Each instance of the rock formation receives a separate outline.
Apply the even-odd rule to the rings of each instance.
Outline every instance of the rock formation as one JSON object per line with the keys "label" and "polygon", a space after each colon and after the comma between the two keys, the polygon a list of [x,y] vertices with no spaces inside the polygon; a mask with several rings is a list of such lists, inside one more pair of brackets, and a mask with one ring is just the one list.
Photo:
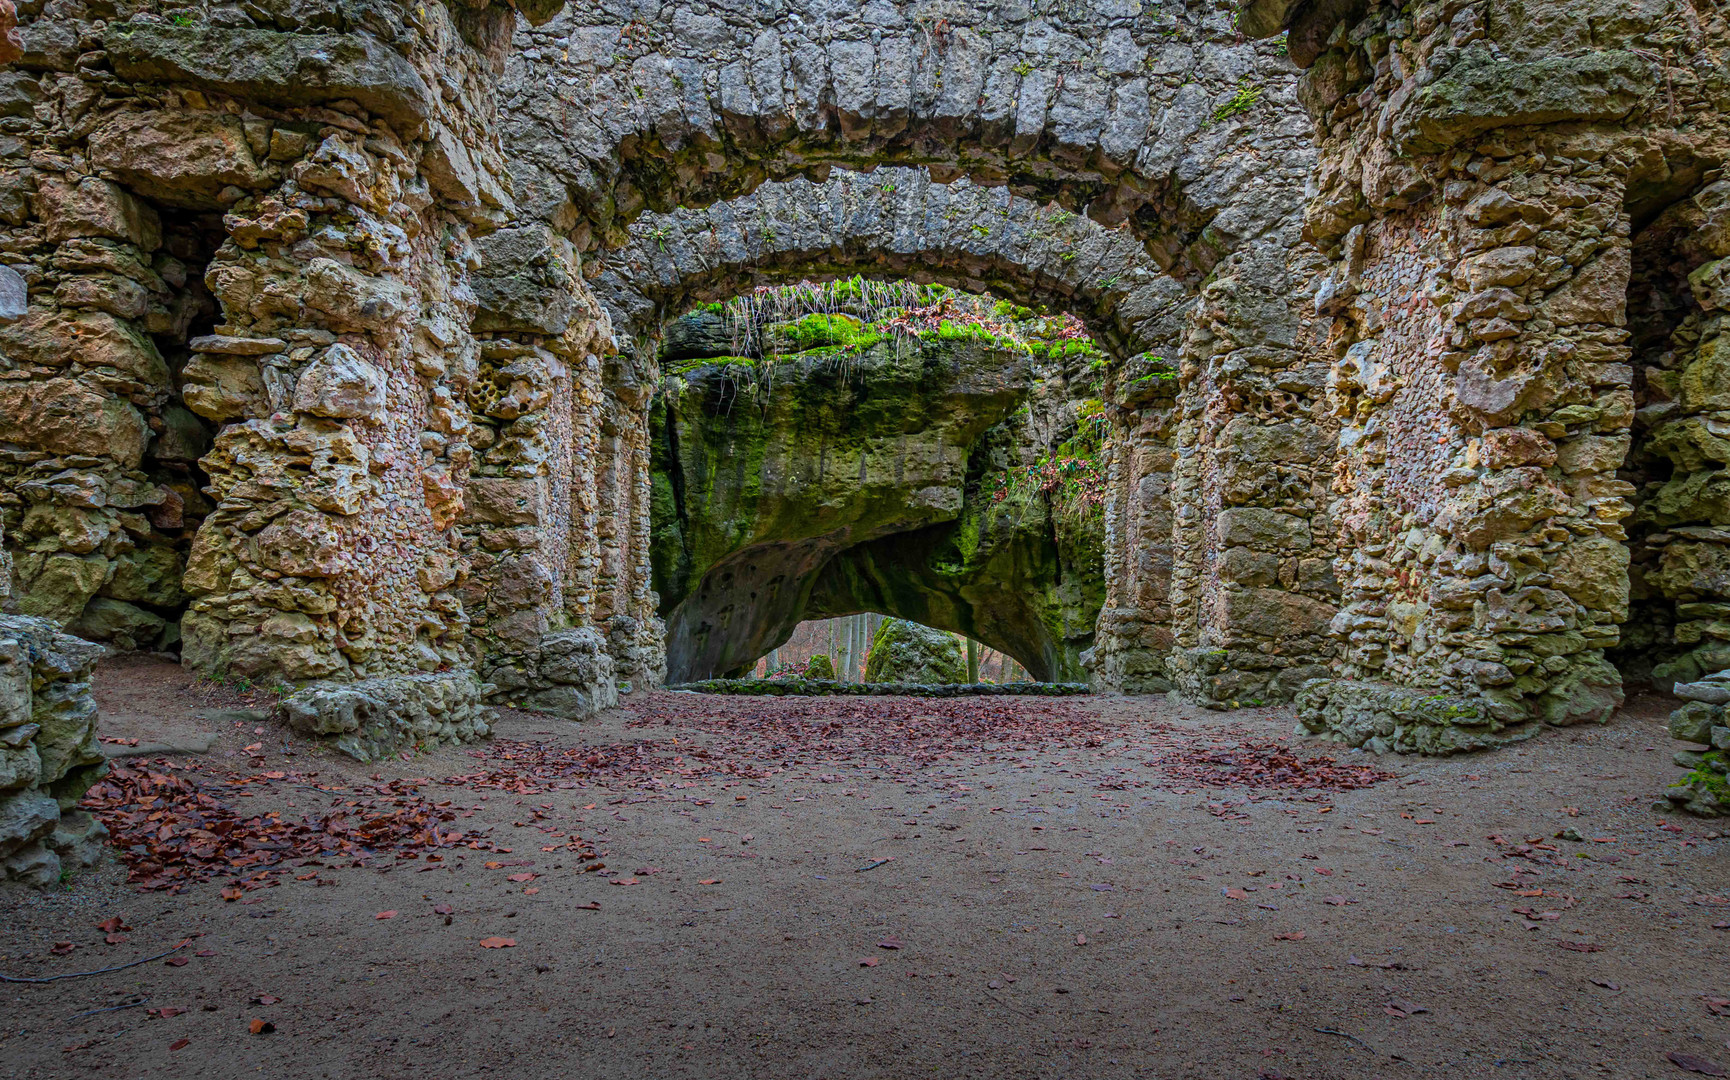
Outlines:
{"label": "rock formation", "polygon": [[967,682],[967,663],[958,640],[951,634],[905,620],[891,619],[885,621],[872,641],[864,680],[874,683],[942,684]]}
{"label": "rock formation", "polygon": [[[1073,681],[1084,677],[1079,654],[1091,645],[1104,590],[1100,509],[1082,494],[1066,500],[1062,483],[1075,471],[1093,474],[1105,423],[1096,393],[1106,361],[1090,341],[1052,336],[1073,323],[934,289],[909,292],[931,303],[886,308],[864,323],[859,280],[824,289],[782,291],[828,310],[765,323],[749,331],[765,339],[770,355],[752,358],[713,355],[739,349],[740,327],[702,309],[673,324],[664,361],[669,370],[654,406],[654,569],[667,627],[668,671],[677,683],[737,672],[783,642],[804,619],[877,611],[966,634],[1015,656],[1037,677]],[[908,320],[924,320],[918,334],[907,332]]]}

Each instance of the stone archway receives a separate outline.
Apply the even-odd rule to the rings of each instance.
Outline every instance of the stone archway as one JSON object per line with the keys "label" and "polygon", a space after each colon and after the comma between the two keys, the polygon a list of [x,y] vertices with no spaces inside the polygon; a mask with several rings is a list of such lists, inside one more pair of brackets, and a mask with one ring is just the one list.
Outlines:
{"label": "stone archway", "polygon": [[[923,169],[884,168],[867,175],[837,169],[826,183],[769,183],[747,196],[698,211],[646,215],[631,226],[632,243],[610,256],[594,282],[621,339],[654,339],[663,315],[767,281],[858,273],[903,275],[1080,314],[1105,350],[1136,369],[1123,380],[1169,401],[1175,379],[1165,358],[1175,354],[1194,300],[1189,291],[1162,271],[1125,229],[1111,230],[1053,206],[1039,206],[1000,188],[934,183]],[[950,523],[920,531],[918,516],[878,522],[880,538],[835,527],[826,538],[804,537],[800,547],[733,550],[703,587],[660,584],[669,623],[669,669],[675,679],[706,677],[750,660],[791,630],[801,613],[843,613],[871,609],[962,632],[1007,650],[1039,677],[1082,678],[1076,651],[1093,643],[1090,624],[1080,645],[1065,643],[1075,628],[1052,634],[1019,595],[993,595],[977,569],[958,573]],[[1029,570],[1054,556],[1038,544],[997,552],[998,576],[1028,586],[1056,569]],[[1115,501],[1111,511],[1170,516],[1158,486]],[[954,489],[955,505],[935,522],[961,511],[965,458],[957,458],[939,485]],[[1143,535],[1136,559],[1169,562],[1169,537]],[[933,410],[932,432],[951,420],[969,426],[965,392],[947,409]],[[779,614],[760,625],[742,609],[749,599]],[[673,459],[660,428],[677,415],[669,403],[667,418],[656,422],[657,454]],[[1157,677],[1171,639],[1169,621],[1159,622],[1166,636],[1152,659]],[[707,651],[690,640],[697,628],[720,651]],[[1149,598],[1165,586],[1164,578],[1139,590]],[[961,451],[978,432],[972,429],[952,443]],[[693,396],[681,378],[680,400]]]}

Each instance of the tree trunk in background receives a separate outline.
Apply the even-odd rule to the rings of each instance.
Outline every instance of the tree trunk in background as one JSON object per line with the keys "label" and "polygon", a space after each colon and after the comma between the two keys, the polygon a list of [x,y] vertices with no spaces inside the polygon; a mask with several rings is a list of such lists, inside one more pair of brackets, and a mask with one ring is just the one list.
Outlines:
{"label": "tree trunk in background", "polygon": [[966,638],[965,643],[967,670],[967,682],[972,683],[978,683],[980,667],[980,644],[971,638]]}
{"label": "tree trunk in background", "polygon": [[765,676],[773,676],[779,668],[778,654],[779,648],[770,651],[766,659],[765,668]]}

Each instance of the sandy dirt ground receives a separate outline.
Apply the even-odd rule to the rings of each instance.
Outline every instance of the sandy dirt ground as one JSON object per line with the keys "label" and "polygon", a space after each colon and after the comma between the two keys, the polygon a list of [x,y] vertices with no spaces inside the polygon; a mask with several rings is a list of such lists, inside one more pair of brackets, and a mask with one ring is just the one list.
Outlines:
{"label": "sandy dirt ground", "polygon": [[165,959],[91,977],[1,985],[0,1077],[569,1078],[1159,1077],[1170,1078],[1690,1077],[1675,1061],[1730,1067],[1730,845],[1709,824],[1655,813],[1653,796],[1676,777],[1661,700],[1636,701],[1605,728],[1559,730],[1498,753],[1439,760],[1378,758],[1292,737],[1291,715],[1272,709],[1213,714],[1155,699],[736,699],[655,692],[587,725],[506,710],[492,743],[362,766],[233,708],[247,702],[197,688],[172,664],[136,660],[106,665],[97,678],[107,737],[173,744],[214,732],[210,753],[121,758],[129,768],[179,777],[244,817],[278,812],[283,823],[413,792],[464,837],[441,848],[293,859],[141,893],[115,861],[46,892],[4,889],[0,971],[19,979],[123,964],[189,943]]}

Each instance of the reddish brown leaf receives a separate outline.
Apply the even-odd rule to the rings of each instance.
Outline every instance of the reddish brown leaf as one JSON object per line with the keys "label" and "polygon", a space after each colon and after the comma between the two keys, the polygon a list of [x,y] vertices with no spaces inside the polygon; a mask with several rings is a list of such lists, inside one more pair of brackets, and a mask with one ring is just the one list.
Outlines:
{"label": "reddish brown leaf", "polygon": [[515,939],[511,938],[494,936],[482,939],[479,944],[483,948],[491,949],[515,947],[517,943]]}
{"label": "reddish brown leaf", "polygon": [[698,884],[705,885],[714,885],[723,883],[723,879],[701,879]]}
{"label": "reddish brown leaf", "polygon": [[896,937],[892,935],[888,935],[878,941],[876,945],[880,948],[890,950],[898,950],[903,948],[903,943]]}
{"label": "reddish brown leaf", "polygon": [[1245,890],[1238,888],[1227,888],[1222,890],[1222,895],[1228,898],[1236,900],[1243,900],[1247,899],[1247,894]]}
{"label": "reddish brown leaf", "polygon": [[119,916],[113,916],[96,924],[96,928],[108,934],[116,934],[133,930],[130,926],[125,924]]}
{"label": "reddish brown leaf", "polygon": [[189,963],[189,958],[182,956],[168,957],[163,963],[167,966],[172,966],[177,967],[184,966]]}
{"label": "reddish brown leaf", "polygon": [[53,955],[62,956],[71,954],[77,946],[73,943],[68,941],[62,941],[53,943],[49,951]]}
{"label": "reddish brown leaf", "polygon": [[396,910],[381,911],[375,914],[375,920],[387,920],[395,918],[400,913]]}
{"label": "reddish brown leaf", "polygon": [[273,1033],[275,1029],[274,1023],[261,1019],[254,1018],[249,1022],[249,1032],[254,1035]]}
{"label": "reddish brown leaf", "polygon": [[1709,1076],[1720,1077],[1730,1076],[1730,1071],[1713,1061],[1693,1054],[1682,1052],[1670,1052],[1666,1056],[1670,1062],[1683,1070]]}
{"label": "reddish brown leaf", "polygon": [[608,884],[619,886],[628,886],[638,884],[638,879],[634,877],[620,878],[611,880]]}
{"label": "reddish brown leaf", "polygon": [[526,882],[534,880],[537,876],[534,872],[522,872],[509,875],[507,880],[514,882]]}
{"label": "reddish brown leaf", "polygon": [[1590,942],[1557,941],[1555,944],[1560,948],[1576,952],[1587,953],[1602,951],[1603,946],[1599,944]]}
{"label": "reddish brown leaf", "polygon": [[190,1042],[190,1038],[181,1038],[170,1044],[168,1049],[172,1052],[185,1048]]}
{"label": "reddish brown leaf", "polygon": [[1277,933],[1272,936],[1276,940],[1303,941],[1306,937],[1306,932],[1302,931],[1294,931],[1290,932]]}
{"label": "reddish brown leaf", "polygon": [[433,910],[435,914],[448,915],[454,913],[454,908],[448,904],[440,904],[435,906]]}
{"label": "reddish brown leaf", "polygon": [[866,967],[874,967],[880,965],[880,960],[873,958],[860,958],[858,961],[859,966]]}

